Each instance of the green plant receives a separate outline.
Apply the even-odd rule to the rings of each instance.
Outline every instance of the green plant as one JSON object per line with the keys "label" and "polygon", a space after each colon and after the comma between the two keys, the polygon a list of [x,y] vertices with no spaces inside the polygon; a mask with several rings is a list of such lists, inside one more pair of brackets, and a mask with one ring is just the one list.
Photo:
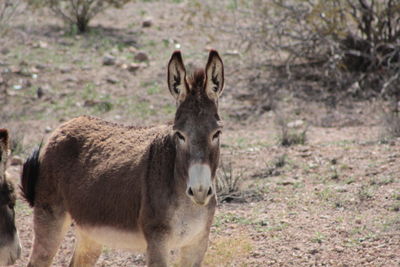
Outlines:
{"label": "green plant", "polygon": [[321,234],[323,233],[317,232],[316,232],[314,237],[311,240],[311,242],[317,243],[321,244],[324,240],[325,239],[325,235]]}

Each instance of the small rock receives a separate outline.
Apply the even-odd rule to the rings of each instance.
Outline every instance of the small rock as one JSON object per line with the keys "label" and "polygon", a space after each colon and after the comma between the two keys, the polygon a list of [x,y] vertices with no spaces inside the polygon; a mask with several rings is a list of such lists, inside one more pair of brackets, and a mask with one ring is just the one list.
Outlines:
{"label": "small rock", "polygon": [[16,66],[12,66],[11,65],[10,70],[12,73],[17,73],[17,74],[21,73],[22,69],[20,67]]}
{"label": "small rock", "polygon": [[46,126],[45,131],[45,133],[50,133],[52,130],[53,129],[49,126]]}
{"label": "small rock", "polygon": [[144,52],[142,51],[138,51],[140,52],[137,52],[134,58],[134,60],[141,62],[148,61],[149,59],[148,55]]}
{"label": "small rock", "polygon": [[335,189],[337,192],[343,193],[348,191],[349,190],[345,187],[347,186],[336,186]]}
{"label": "small rock", "polygon": [[138,70],[141,66],[140,64],[135,63],[131,63],[127,68],[130,72],[134,72]]}
{"label": "small rock", "polygon": [[30,71],[31,74],[38,74],[39,73],[39,69],[35,67],[31,67],[29,71]]}
{"label": "small rock", "polygon": [[22,165],[23,163],[23,159],[21,157],[17,156],[13,156],[10,163],[11,163],[12,166]]}
{"label": "small rock", "polygon": [[93,68],[89,66],[83,66],[82,65],[81,70],[85,71],[90,70]]}
{"label": "small rock", "polygon": [[224,53],[224,54],[230,56],[240,56],[240,52],[237,50],[229,50]]}
{"label": "small rock", "polygon": [[64,67],[60,67],[60,72],[64,74],[66,73],[70,73],[72,70],[72,68],[68,66],[62,66]]}
{"label": "small rock", "polygon": [[103,65],[109,66],[117,64],[116,63],[116,58],[114,56],[110,55],[105,55],[103,58]]}
{"label": "small rock", "polygon": [[64,40],[60,40],[58,43],[61,45],[66,46],[72,46],[74,43],[71,41],[63,39]]}
{"label": "small rock", "polygon": [[23,60],[19,62],[19,66],[25,67],[29,65],[27,61]]}
{"label": "small rock", "polygon": [[288,185],[292,185],[295,184],[296,181],[288,179],[289,180],[285,180],[278,182],[278,184],[286,186]]}
{"label": "small rock", "polygon": [[97,103],[97,101],[91,100],[85,100],[83,106],[86,107],[92,107],[96,105]]}
{"label": "small rock", "polygon": [[129,46],[137,45],[137,41],[136,41],[135,37],[130,36],[126,36],[122,38],[122,42],[126,45],[131,45]]}
{"label": "small rock", "polygon": [[152,19],[150,18],[145,18],[147,19],[143,20],[142,25],[142,27],[145,27],[143,28],[147,27],[151,27],[152,25]]}
{"label": "small rock", "polygon": [[43,97],[44,93],[44,91],[42,87],[38,87],[37,90],[36,95],[37,93],[37,98],[39,99]]}
{"label": "small rock", "polygon": [[344,252],[344,248],[340,246],[335,246],[334,250],[339,253],[340,253]]}
{"label": "small rock", "polygon": [[46,69],[47,66],[43,64],[39,64],[41,63],[37,64],[36,63],[36,68],[40,70],[42,70]]}
{"label": "small rock", "polygon": [[64,79],[65,82],[78,83],[79,80],[74,76],[69,76]]}
{"label": "small rock", "polygon": [[318,253],[319,252],[318,249],[312,249],[308,251],[308,253],[314,255]]}
{"label": "small rock", "polygon": [[287,124],[287,127],[292,128],[297,128],[303,125],[304,123],[304,121],[302,120],[298,120],[290,122]]}
{"label": "small rock", "polygon": [[2,48],[0,51],[1,54],[5,55],[11,52],[10,51],[8,48]]}
{"label": "small rock", "polygon": [[129,52],[135,54],[138,52],[138,49],[133,46],[130,46],[128,49]]}
{"label": "small rock", "polygon": [[32,86],[32,82],[29,80],[25,80],[23,83],[23,87],[28,88]]}
{"label": "small rock", "polygon": [[39,41],[38,43],[33,44],[33,47],[36,48],[47,48],[48,46],[48,44],[47,43],[43,41]]}
{"label": "small rock", "polygon": [[22,89],[22,85],[14,85],[13,88],[15,90],[21,90]]}
{"label": "small rock", "polygon": [[107,82],[111,84],[115,84],[119,82],[119,80],[117,78],[113,77],[108,77],[106,80]]}

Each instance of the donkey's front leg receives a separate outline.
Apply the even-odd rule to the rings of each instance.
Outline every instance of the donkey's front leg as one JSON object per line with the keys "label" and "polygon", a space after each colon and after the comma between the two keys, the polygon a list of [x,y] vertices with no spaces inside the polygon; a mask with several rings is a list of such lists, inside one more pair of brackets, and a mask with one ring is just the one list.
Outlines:
{"label": "donkey's front leg", "polygon": [[165,239],[162,240],[158,239],[152,239],[148,241],[147,252],[147,266],[150,267],[167,267],[168,251],[166,244]]}
{"label": "donkey's front leg", "polygon": [[147,258],[147,267],[167,267],[168,265],[167,263],[169,250],[167,245],[169,233],[169,226],[162,224],[154,223],[151,223],[144,225],[143,230],[144,235],[147,242],[147,252],[146,250]]}
{"label": "donkey's front leg", "polygon": [[209,235],[208,233],[203,235],[198,239],[194,239],[192,243],[191,244],[181,248],[181,253],[180,265],[178,266],[185,267],[200,267],[202,264],[204,256],[206,252],[208,245],[208,241]]}

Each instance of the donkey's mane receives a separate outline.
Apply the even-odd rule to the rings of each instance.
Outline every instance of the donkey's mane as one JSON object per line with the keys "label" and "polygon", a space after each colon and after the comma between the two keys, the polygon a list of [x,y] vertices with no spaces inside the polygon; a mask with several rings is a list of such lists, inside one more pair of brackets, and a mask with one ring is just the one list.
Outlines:
{"label": "donkey's mane", "polygon": [[[84,117],[90,120],[94,120],[98,122],[100,124],[106,125],[114,127],[120,127],[131,130],[143,130],[152,128],[160,125],[153,125],[143,126],[129,125],[107,121],[100,118],[88,115],[81,115],[81,117]],[[164,123],[167,125],[171,125],[174,123],[171,121],[166,122],[168,123]]]}
{"label": "donkey's mane", "polygon": [[204,85],[205,77],[205,73],[204,69],[198,68],[190,75],[189,74],[188,80],[187,80],[190,85],[192,89],[197,90],[202,89]]}

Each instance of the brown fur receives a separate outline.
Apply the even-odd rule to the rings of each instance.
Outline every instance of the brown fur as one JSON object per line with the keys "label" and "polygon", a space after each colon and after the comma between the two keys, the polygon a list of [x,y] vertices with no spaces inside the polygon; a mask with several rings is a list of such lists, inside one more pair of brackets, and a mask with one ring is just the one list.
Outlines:
{"label": "brown fur", "polygon": [[[31,177],[23,172],[21,184],[26,197],[34,206],[35,240],[29,266],[48,266],[57,249],[70,217],[76,224],[79,236],[71,266],[92,266],[100,253],[102,242],[123,242],[120,240],[108,240],[104,230],[124,233],[121,238],[130,237],[129,242],[136,243],[139,248],[144,241],[148,259],[148,266],[166,266],[169,249],[182,248],[182,266],[200,266],[207,247],[209,233],[216,205],[215,192],[211,184],[214,180],[219,158],[219,134],[221,127],[216,101],[208,97],[204,70],[198,71],[186,81],[181,78],[186,76],[183,63],[180,54],[174,53],[169,68],[173,72],[168,76],[170,91],[180,103],[177,109],[173,125],[164,125],[145,128],[129,127],[104,121],[97,118],[85,116],[79,117],[65,123],[55,130],[41,151],[39,157],[27,162],[23,169],[35,174]],[[189,185],[189,179],[195,179],[199,175],[200,187]],[[208,168],[210,172],[210,183],[206,178]],[[93,231],[102,231],[104,237],[100,234],[93,234]],[[201,188],[203,184],[210,187]],[[28,192],[30,187],[35,190]]]}
{"label": "brown fur", "polygon": [[15,212],[14,208],[16,203],[16,196],[13,184],[7,180],[5,172],[8,156],[8,131],[5,129],[0,129],[0,265],[6,265],[13,264],[20,255],[20,249],[19,240],[15,224]]}

